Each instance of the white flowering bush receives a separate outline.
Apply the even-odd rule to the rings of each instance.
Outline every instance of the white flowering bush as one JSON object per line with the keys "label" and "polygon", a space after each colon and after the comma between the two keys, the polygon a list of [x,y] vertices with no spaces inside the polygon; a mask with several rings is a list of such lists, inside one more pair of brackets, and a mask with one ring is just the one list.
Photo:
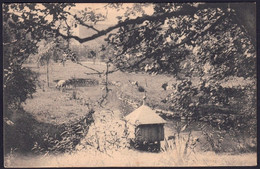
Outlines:
{"label": "white flowering bush", "polygon": [[100,118],[96,118],[95,122],[91,125],[88,133],[86,137],[82,141],[82,145],[86,147],[87,149],[95,147],[94,148],[102,152],[106,152],[112,150],[117,150],[115,151],[129,147],[128,135],[129,135],[127,126],[125,121],[121,119],[118,117],[116,117],[115,112],[108,110],[104,110],[94,115],[100,116],[98,117]]}

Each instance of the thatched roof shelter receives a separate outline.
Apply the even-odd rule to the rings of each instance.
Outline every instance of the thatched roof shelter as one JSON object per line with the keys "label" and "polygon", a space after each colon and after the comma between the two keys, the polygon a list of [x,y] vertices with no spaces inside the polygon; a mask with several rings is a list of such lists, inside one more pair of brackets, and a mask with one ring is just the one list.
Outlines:
{"label": "thatched roof shelter", "polygon": [[138,125],[155,124],[165,124],[166,122],[165,120],[161,118],[158,114],[155,113],[157,112],[146,105],[143,104],[143,105],[138,108],[126,116],[125,118],[130,124],[138,126]]}
{"label": "thatched roof shelter", "polygon": [[144,100],[143,105],[138,108],[126,116],[125,119],[127,121],[128,125],[129,136],[128,136],[130,139],[140,143],[145,142],[150,142],[156,143],[160,148],[160,143],[164,138],[164,124],[167,122],[157,114],[156,115],[156,110],[151,109],[149,106],[145,105],[145,96]]}

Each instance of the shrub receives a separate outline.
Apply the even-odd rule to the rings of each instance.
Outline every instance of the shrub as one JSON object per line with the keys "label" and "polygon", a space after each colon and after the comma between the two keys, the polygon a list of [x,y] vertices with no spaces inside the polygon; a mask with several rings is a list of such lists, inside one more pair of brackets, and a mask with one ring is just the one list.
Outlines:
{"label": "shrub", "polygon": [[102,118],[96,121],[91,125],[87,136],[82,141],[84,145],[90,145],[90,147],[86,147],[87,149],[91,149],[96,148],[94,149],[103,152],[107,153],[110,151],[118,151],[123,149],[129,147],[129,143],[128,136],[129,135],[128,128],[125,121],[115,118],[115,112],[110,110],[104,110],[100,112],[99,113]]}
{"label": "shrub", "polygon": [[[17,67],[6,74],[4,74],[4,86],[3,90],[4,94],[3,93],[4,99],[4,113],[5,117],[9,117],[11,115],[6,112],[11,112],[15,110],[20,108],[21,103],[25,101],[27,98],[32,97],[32,95],[36,90],[36,84],[38,76],[38,74],[33,72],[29,69],[25,68],[20,68],[18,65]],[[10,71],[6,69],[5,69],[5,71]],[[10,109],[9,111],[7,110]]]}
{"label": "shrub", "polygon": [[138,86],[138,91],[141,92],[145,92],[145,91],[144,87],[140,86]]}
{"label": "shrub", "polygon": [[191,154],[195,154],[195,149],[199,140],[199,139],[192,136],[192,131],[189,131],[188,134],[181,133],[187,128],[188,125],[182,125],[181,123],[177,123],[176,126],[176,131],[177,131],[174,135],[173,139],[165,139],[163,145],[161,145],[161,150],[165,152],[170,152],[174,154],[177,158],[178,159],[174,159],[179,163],[184,163],[184,160],[188,160]]}

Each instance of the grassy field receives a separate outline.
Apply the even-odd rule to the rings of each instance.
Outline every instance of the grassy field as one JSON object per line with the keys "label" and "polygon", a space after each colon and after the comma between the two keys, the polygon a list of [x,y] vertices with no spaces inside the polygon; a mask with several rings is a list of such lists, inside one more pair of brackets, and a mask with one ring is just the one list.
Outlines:
{"label": "grassy field", "polygon": [[[164,90],[161,86],[164,82],[174,83],[175,79],[172,77],[164,75],[151,75],[143,73],[127,73],[118,71],[109,75],[108,80],[111,82],[119,82],[120,86],[109,85],[110,90],[106,103],[101,108],[97,103],[104,92],[101,85],[95,85],[88,87],[84,86],[60,91],[55,88],[56,81],[61,79],[65,80],[73,78],[80,78],[97,80],[101,84],[103,79],[96,75],[88,75],[85,73],[93,73],[93,71],[84,67],[68,61],[65,66],[55,63],[50,66],[50,86],[47,88],[46,75],[46,67],[40,67],[30,64],[26,66],[39,73],[40,86],[37,90],[32,99],[28,99],[23,106],[26,112],[30,113],[38,122],[58,125],[64,123],[68,123],[85,115],[92,108],[96,111],[94,115],[95,123],[91,125],[87,136],[82,141],[77,150],[69,154],[65,153],[56,155],[48,154],[44,156],[26,156],[12,153],[5,157],[5,166],[12,167],[64,167],[68,166],[72,167],[103,166],[249,166],[256,165],[256,153],[242,154],[233,155],[229,154],[216,154],[212,152],[203,152],[200,147],[194,152],[189,153],[184,156],[183,152],[177,149],[170,149],[164,152],[156,153],[152,153],[142,152],[125,148],[119,149],[116,151],[108,150],[108,154],[99,152],[94,149],[84,147],[85,141],[98,136],[100,140],[104,140],[111,136],[111,131],[122,132],[123,128],[122,117],[133,110],[134,106],[125,101],[125,98],[129,98],[137,106],[141,105],[144,93],[138,91],[136,86],[132,85],[129,81],[137,81],[139,85],[145,88],[147,92],[148,105],[154,108],[160,108],[167,109],[167,107],[161,103],[162,99],[172,91]],[[165,133],[166,137],[175,134],[174,123],[170,121],[165,127]],[[106,67],[103,63],[95,63],[85,62],[84,65],[91,67],[100,71],[104,71]],[[197,130],[192,132],[193,137],[201,137],[201,133]],[[185,145],[185,142],[181,142],[180,147]]]}
{"label": "grassy field", "polygon": [[[46,122],[62,123],[78,117],[84,114],[88,109],[86,105],[80,103],[80,98],[84,99],[90,105],[96,109],[97,107],[96,102],[102,95],[101,85],[86,87],[76,87],[76,94],[79,100],[72,99],[73,90],[69,89],[62,92],[55,88],[56,80],[76,78],[94,79],[99,81],[100,84],[103,78],[96,75],[87,75],[84,73],[93,73],[93,71],[69,61],[65,66],[58,64],[53,64],[50,68],[50,87],[47,87],[46,76],[46,67],[37,68],[36,65],[26,65],[40,74],[39,79],[41,83],[41,86],[33,96],[33,99],[28,99],[24,106],[25,110],[33,114],[39,120]],[[151,103],[155,106],[160,104],[160,100],[164,98],[170,91],[165,91],[160,87],[163,82],[175,80],[171,77],[160,75],[152,76],[148,74],[138,73],[140,74],[130,73],[124,73],[119,71],[109,75],[108,80],[111,82],[120,82],[120,87],[110,86],[108,87],[112,90],[111,95],[114,95],[119,92],[130,97],[134,101],[140,104],[144,95],[144,92],[138,92],[137,87],[132,85],[129,81],[138,81],[139,85],[142,85],[147,91],[147,96],[148,104]],[[112,98],[106,106],[111,107],[114,109],[120,109],[120,104],[118,104],[117,96]],[[106,68],[104,64],[85,63],[86,65],[102,72]],[[125,114],[129,113],[132,109],[121,112]]]}
{"label": "grassy field", "polygon": [[53,155],[41,156],[23,156],[17,155],[11,156],[5,159],[6,166],[11,167],[105,167],[103,166],[110,167],[116,166],[131,167],[137,167],[141,166],[145,167],[152,166],[164,167],[175,166],[173,167],[180,166],[256,166],[257,162],[256,157],[257,155],[252,153],[248,154],[237,155],[223,154],[219,155],[212,152],[203,152],[194,154],[184,157],[180,158],[179,154],[174,151],[171,151],[159,153],[147,153],[124,149],[120,151],[114,152],[110,152],[110,157],[106,154],[95,151],[83,150],[70,154]]}

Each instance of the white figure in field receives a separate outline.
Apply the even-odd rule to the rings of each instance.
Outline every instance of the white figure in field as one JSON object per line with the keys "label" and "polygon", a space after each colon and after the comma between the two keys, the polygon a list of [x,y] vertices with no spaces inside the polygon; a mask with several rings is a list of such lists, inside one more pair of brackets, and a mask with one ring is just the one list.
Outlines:
{"label": "white figure in field", "polygon": [[60,90],[61,89],[65,87],[66,85],[66,80],[59,80],[56,85],[56,88]]}

